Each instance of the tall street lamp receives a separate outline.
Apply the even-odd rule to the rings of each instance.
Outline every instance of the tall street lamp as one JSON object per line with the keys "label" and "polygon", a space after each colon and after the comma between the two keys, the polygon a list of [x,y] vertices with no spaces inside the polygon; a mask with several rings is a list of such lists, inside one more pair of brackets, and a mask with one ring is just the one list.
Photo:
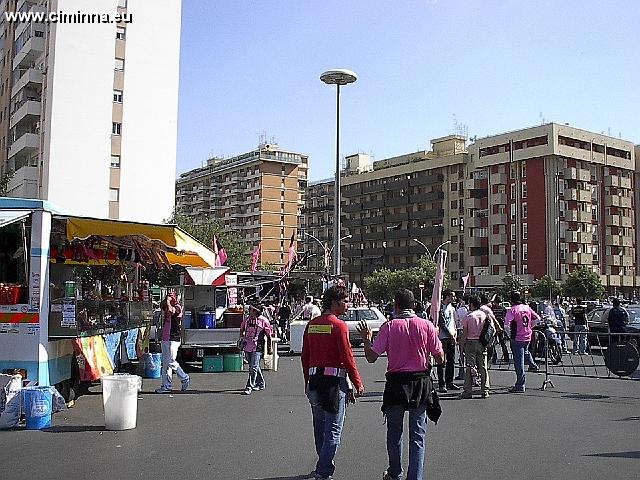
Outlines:
{"label": "tall street lamp", "polygon": [[431,257],[431,254],[428,248],[424,243],[419,240],[415,238],[412,238],[413,241],[420,245],[426,250],[426,255],[427,253],[428,257]]}
{"label": "tall street lamp", "polygon": [[[321,247],[323,252],[325,271],[327,274],[329,271],[329,260],[334,249],[333,245],[330,249],[326,242],[322,242],[316,237],[311,234],[304,232],[304,234],[316,241]],[[346,239],[352,238],[354,236],[351,234],[349,234],[339,239],[340,243],[341,242]]]}
{"label": "tall street lamp", "polygon": [[335,276],[341,276],[341,256],[340,241],[341,219],[340,166],[339,144],[340,120],[340,87],[355,82],[357,79],[355,72],[344,69],[335,69],[326,71],[320,76],[320,80],[325,83],[331,85],[336,85],[337,89],[336,104],[336,162],[334,202],[335,202],[334,211],[334,231],[335,267]]}
{"label": "tall street lamp", "polygon": [[451,240],[447,240],[438,246],[435,250],[433,255],[432,259],[434,262],[438,251],[444,246],[448,244],[452,243]]}

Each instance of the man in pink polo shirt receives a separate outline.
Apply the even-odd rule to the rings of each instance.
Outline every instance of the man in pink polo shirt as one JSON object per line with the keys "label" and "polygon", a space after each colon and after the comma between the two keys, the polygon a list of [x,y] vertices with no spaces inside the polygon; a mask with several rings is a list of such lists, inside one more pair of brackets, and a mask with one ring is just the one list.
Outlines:
{"label": "man in pink polo shirt", "polygon": [[408,425],[410,438],[407,480],[423,479],[426,429],[426,409],[433,387],[430,375],[431,367],[429,358],[432,354],[437,364],[442,365],[444,358],[443,348],[434,325],[429,321],[415,315],[413,292],[405,289],[396,292],[394,304],[394,318],[383,324],[372,345],[372,331],[363,320],[358,326],[358,331],[363,339],[366,359],[370,363],[375,362],[379,356],[386,352],[388,359],[388,364],[382,409],[387,421],[387,446],[389,465],[383,480],[396,480],[402,477],[403,424],[405,411],[410,412]]}
{"label": "man in pink polo shirt", "polygon": [[469,297],[468,301],[469,307],[469,312],[462,320],[463,333],[460,347],[464,350],[467,369],[464,382],[463,393],[457,398],[462,399],[468,399],[472,398],[472,377],[471,370],[472,366],[476,366],[481,379],[481,398],[488,398],[490,386],[487,365],[487,349],[479,340],[487,314],[481,310],[481,300],[475,295]]}

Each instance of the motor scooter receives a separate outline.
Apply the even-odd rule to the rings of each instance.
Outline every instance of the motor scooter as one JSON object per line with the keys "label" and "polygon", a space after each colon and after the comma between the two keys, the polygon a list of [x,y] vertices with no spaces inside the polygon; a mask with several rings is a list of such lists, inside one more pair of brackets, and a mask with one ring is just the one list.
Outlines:
{"label": "motor scooter", "polygon": [[533,327],[534,336],[529,348],[533,358],[545,359],[545,344],[547,345],[548,351],[548,359],[554,366],[562,362],[562,344],[560,336],[556,329],[552,319],[543,316],[542,321],[537,325]]}

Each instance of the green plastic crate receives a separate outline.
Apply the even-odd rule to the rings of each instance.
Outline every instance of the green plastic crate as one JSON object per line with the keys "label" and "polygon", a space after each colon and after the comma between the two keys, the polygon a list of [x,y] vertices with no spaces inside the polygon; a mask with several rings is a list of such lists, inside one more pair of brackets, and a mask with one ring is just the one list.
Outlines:
{"label": "green plastic crate", "polygon": [[202,363],[203,369],[203,373],[221,372],[224,371],[224,363],[222,355],[216,355],[214,356],[207,356],[203,357]]}
{"label": "green plastic crate", "polygon": [[238,372],[243,371],[243,358],[242,354],[224,354],[223,359],[223,367],[225,372]]}

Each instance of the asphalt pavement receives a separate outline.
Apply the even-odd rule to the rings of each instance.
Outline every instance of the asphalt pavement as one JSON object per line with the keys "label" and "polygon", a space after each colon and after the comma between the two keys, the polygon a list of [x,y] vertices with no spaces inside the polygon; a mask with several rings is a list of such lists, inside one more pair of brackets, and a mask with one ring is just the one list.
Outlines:
{"label": "asphalt pavement", "polygon": [[[281,357],[278,372],[265,372],[267,389],[248,396],[242,395],[247,373],[191,373],[191,388],[187,392],[161,395],[152,393],[160,380],[145,380],[138,404],[138,427],[128,431],[105,431],[100,386],[92,387],[92,394],[81,397],[74,408],[54,415],[54,427],[44,431],[15,430],[0,432],[0,463],[4,478],[15,480],[37,478],[63,480],[88,479],[162,479],[301,480],[309,477],[315,465],[310,409],[304,393],[299,357]],[[540,391],[543,375],[527,374],[528,391],[523,395],[506,394],[506,388],[514,382],[514,372],[491,371],[492,394],[489,399],[455,400],[453,393],[441,395],[444,413],[437,426],[429,422],[425,478],[524,479],[558,478],[567,479],[636,479],[640,477],[640,382],[611,379],[552,377],[555,387]],[[335,479],[381,479],[386,466],[385,427],[380,410],[386,361],[383,357],[374,365],[367,364],[360,349],[356,349],[357,360],[366,388],[366,395],[348,410],[342,442],[336,460]]]}

